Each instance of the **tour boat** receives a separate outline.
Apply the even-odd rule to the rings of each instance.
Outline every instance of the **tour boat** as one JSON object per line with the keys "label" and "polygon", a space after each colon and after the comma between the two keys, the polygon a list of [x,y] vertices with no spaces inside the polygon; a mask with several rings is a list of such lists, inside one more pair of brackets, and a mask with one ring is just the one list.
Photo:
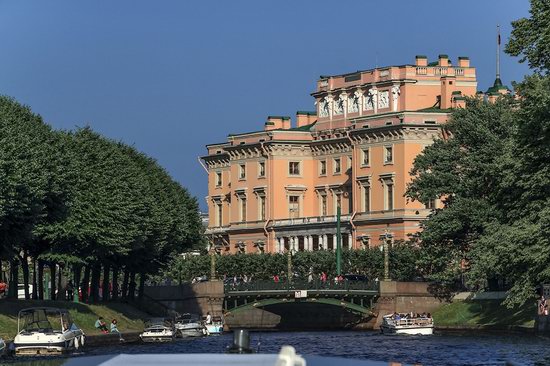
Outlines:
{"label": "tour boat", "polygon": [[433,335],[433,319],[426,317],[411,317],[407,314],[390,314],[383,317],[383,322],[380,328],[383,334],[398,334],[421,335]]}
{"label": "tour boat", "polygon": [[145,326],[144,332],[140,334],[140,337],[143,342],[170,342],[174,340],[175,336],[175,332],[173,323],[170,319],[160,318],[153,318],[146,321]]}
{"label": "tour boat", "polygon": [[221,317],[217,316],[216,317],[212,317],[212,322],[209,324],[205,324],[206,329],[209,335],[218,335],[223,334],[224,325],[223,320]]}
{"label": "tour boat", "polygon": [[85,339],[84,332],[73,323],[68,311],[63,309],[44,307],[36,307],[20,310],[18,317],[18,332],[13,342],[14,349],[16,355],[30,355],[57,354],[69,352],[78,349],[84,345]]}
{"label": "tour boat", "polygon": [[193,314],[186,313],[176,319],[175,327],[179,336],[184,337],[200,337],[208,334],[206,329],[202,322],[200,321],[198,316]]}

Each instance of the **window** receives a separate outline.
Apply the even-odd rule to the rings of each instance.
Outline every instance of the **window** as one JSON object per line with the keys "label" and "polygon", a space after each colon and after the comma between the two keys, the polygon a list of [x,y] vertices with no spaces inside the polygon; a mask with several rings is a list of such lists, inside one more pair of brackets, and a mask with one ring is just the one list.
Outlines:
{"label": "window", "polygon": [[246,179],[246,168],[245,164],[241,164],[240,166],[239,164],[239,179]]}
{"label": "window", "polygon": [[389,163],[393,163],[393,147],[391,146],[385,146],[384,149],[384,163],[388,164]]}
{"label": "window", "polygon": [[369,149],[367,148],[362,150],[362,166],[369,166],[370,164],[370,158]]}
{"label": "window", "polygon": [[223,225],[222,216],[222,203],[220,202],[218,203],[216,203],[216,226],[221,226]]}
{"label": "window", "polygon": [[385,186],[386,188],[386,205],[385,209],[388,210],[393,210],[394,208],[393,195],[393,189],[394,187],[393,182],[386,182]]}
{"label": "window", "polygon": [[319,163],[319,175],[326,175],[327,173],[327,164],[326,160],[321,160]]}
{"label": "window", "polygon": [[293,196],[289,196],[289,218],[298,218],[299,216],[299,196],[295,195],[291,195]]}
{"label": "window", "polygon": [[240,216],[241,222],[246,222],[247,220],[247,211],[246,207],[247,201],[246,197],[241,197],[240,202]]}
{"label": "window", "polygon": [[289,175],[300,175],[300,163],[298,162],[289,162]]}
{"label": "window", "polygon": [[327,216],[327,198],[326,194],[321,194],[320,197],[320,215],[323,216]]}
{"label": "window", "polygon": [[340,174],[341,172],[341,160],[340,158],[336,158],[334,159],[334,163],[333,170],[334,174]]}
{"label": "window", "polygon": [[260,195],[259,197],[258,195],[259,203],[259,220],[265,220],[266,216],[265,207],[266,209],[266,202],[265,197],[264,195]]}
{"label": "window", "polygon": [[363,211],[365,212],[369,212],[370,210],[370,186],[366,185],[367,186],[363,186]]}
{"label": "window", "polygon": [[258,176],[261,177],[265,177],[265,162],[259,162],[258,167]]}
{"label": "window", "polygon": [[435,199],[430,199],[426,204],[425,206],[427,210],[428,209],[434,210],[436,208],[435,204]]}
{"label": "window", "polygon": [[218,187],[222,186],[222,173],[220,172],[216,172],[216,187]]}

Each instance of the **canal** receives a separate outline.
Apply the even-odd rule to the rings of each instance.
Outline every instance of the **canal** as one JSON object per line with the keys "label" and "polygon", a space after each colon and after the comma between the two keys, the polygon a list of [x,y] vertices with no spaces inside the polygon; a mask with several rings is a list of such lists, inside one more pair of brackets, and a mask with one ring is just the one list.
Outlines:
{"label": "canal", "polygon": [[[376,332],[260,332],[252,333],[251,342],[261,353],[276,353],[282,345],[289,344],[295,347],[298,353],[303,354],[363,359],[382,361],[393,361],[412,364],[417,362],[423,365],[504,365],[507,361],[514,365],[550,365],[550,340],[544,337],[522,334],[468,333],[438,333],[431,336],[384,336]],[[89,349],[73,357],[93,355],[124,353],[138,354],[143,353],[223,353],[232,341],[232,334],[194,339],[181,339],[169,344],[127,345]],[[1,361],[8,364],[20,366],[56,366],[62,364],[63,359],[49,359],[9,358]]]}

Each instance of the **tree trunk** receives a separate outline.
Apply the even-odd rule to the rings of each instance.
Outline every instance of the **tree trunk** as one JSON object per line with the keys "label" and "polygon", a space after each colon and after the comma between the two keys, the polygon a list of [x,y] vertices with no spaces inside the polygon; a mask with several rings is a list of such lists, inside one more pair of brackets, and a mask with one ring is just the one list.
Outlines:
{"label": "tree trunk", "polygon": [[118,271],[119,273],[118,267],[113,267],[112,274],[112,299],[115,301],[119,300],[118,299],[118,292],[119,288],[118,283]]}
{"label": "tree trunk", "polygon": [[131,272],[130,275],[130,280],[128,288],[128,298],[132,300],[135,300],[135,296],[136,284],[135,280],[136,275],[135,272]]}
{"label": "tree trunk", "polygon": [[128,298],[128,294],[129,276],[129,272],[127,268],[125,268],[124,273],[122,288],[122,294],[121,294],[123,299],[127,299]]}
{"label": "tree trunk", "polygon": [[39,259],[37,265],[38,263],[38,299],[43,301],[44,297],[44,285],[43,278],[44,278],[43,274],[44,265],[43,261]]}
{"label": "tree trunk", "polygon": [[26,300],[30,300],[29,283],[29,272],[28,259],[28,255],[26,251],[24,251],[22,257],[19,257],[19,261],[20,260],[23,273],[24,289],[24,295]]}
{"label": "tree trunk", "polygon": [[99,301],[99,288],[101,272],[101,266],[98,264],[94,264],[92,268],[91,278],[91,282],[90,303],[94,303]]}
{"label": "tree trunk", "polygon": [[35,257],[33,257],[32,264],[32,269],[33,267],[32,274],[32,283],[33,287],[32,294],[32,298],[33,300],[37,300],[38,298],[37,279],[37,261]]}
{"label": "tree trunk", "polygon": [[57,285],[58,293],[56,297],[57,300],[66,300],[65,287],[63,283],[64,281],[62,280],[63,274],[63,269],[61,265],[59,265],[59,268],[57,280]]}
{"label": "tree trunk", "polygon": [[50,280],[51,286],[50,299],[52,300],[56,300],[56,279],[57,281],[56,272],[56,265],[55,263],[51,263],[49,264],[50,270]]}
{"label": "tree trunk", "polygon": [[146,276],[144,272],[140,273],[140,279],[138,295],[138,299],[141,300],[143,299],[145,283],[145,280]]}
{"label": "tree trunk", "polygon": [[10,277],[8,295],[9,298],[17,299],[18,297],[18,262],[15,258],[10,261]]}
{"label": "tree trunk", "polygon": [[2,264],[3,266],[2,260],[0,260],[0,282],[7,282],[4,279],[3,268]]}
{"label": "tree trunk", "polygon": [[103,289],[103,296],[102,301],[107,302],[105,301],[109,301],[110,297],[110,266],[106,263],[103,268],[103,285],[102,283]]}
{"label": "tree trunk", "polygon": [[69,299],[72,301],[74,298],[74,294],[78,295],[79,293],[80,284],[81,278],[81,274],[82,266],[80,265],[74,265],[73,268],[73,299]]}
{"label": "tree trunk", "polygon": [[88,302],[89,298],[88,294],[89,290],[90,276],[90,266],[88,265],[85,267],[83,280],[81,285],[82,301],[84,302]]}

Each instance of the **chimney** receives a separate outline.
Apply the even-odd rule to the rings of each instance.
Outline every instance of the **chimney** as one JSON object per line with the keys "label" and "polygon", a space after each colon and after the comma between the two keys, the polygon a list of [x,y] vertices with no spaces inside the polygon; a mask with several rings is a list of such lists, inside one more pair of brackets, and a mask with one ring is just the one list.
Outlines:
{"label": "chimney", "polygon": [[416,62],[415,64],[416,66],[425,67],[428,65],[428,61],[427,56],[423,55],[417,55],[416,58]]}
{"label": "chimney", "polygon": [[290,117],[286,116],[268,116],[267,121],[265,124],[265,130],[267,131],[277,129],[290,129],[291,127],[291,121]]}
{"label": "chimney", "polygon": [[441,90],[440,109],[448,109],[452,107],[452,99],[453,93],[456,89],[456,81],[454,76],[442,76],[441,79]]}
{"label": "chimney", "polygon": [[297,128],[305,126],[311,124],[317,120],[317,116],[316,112],[308,111],[297,111],[296,116],[296,126]]}
{"label": "chimney", "polygon": [[446,67],[450,65],[449,64],[448,55],[444,54],[440,54],[438,57],[438,66]]}
{"label": "chimney", "polygon": [[461,56],[458,59],[458,67],[466,68],[470,67],[470,62],[469,57]]}

